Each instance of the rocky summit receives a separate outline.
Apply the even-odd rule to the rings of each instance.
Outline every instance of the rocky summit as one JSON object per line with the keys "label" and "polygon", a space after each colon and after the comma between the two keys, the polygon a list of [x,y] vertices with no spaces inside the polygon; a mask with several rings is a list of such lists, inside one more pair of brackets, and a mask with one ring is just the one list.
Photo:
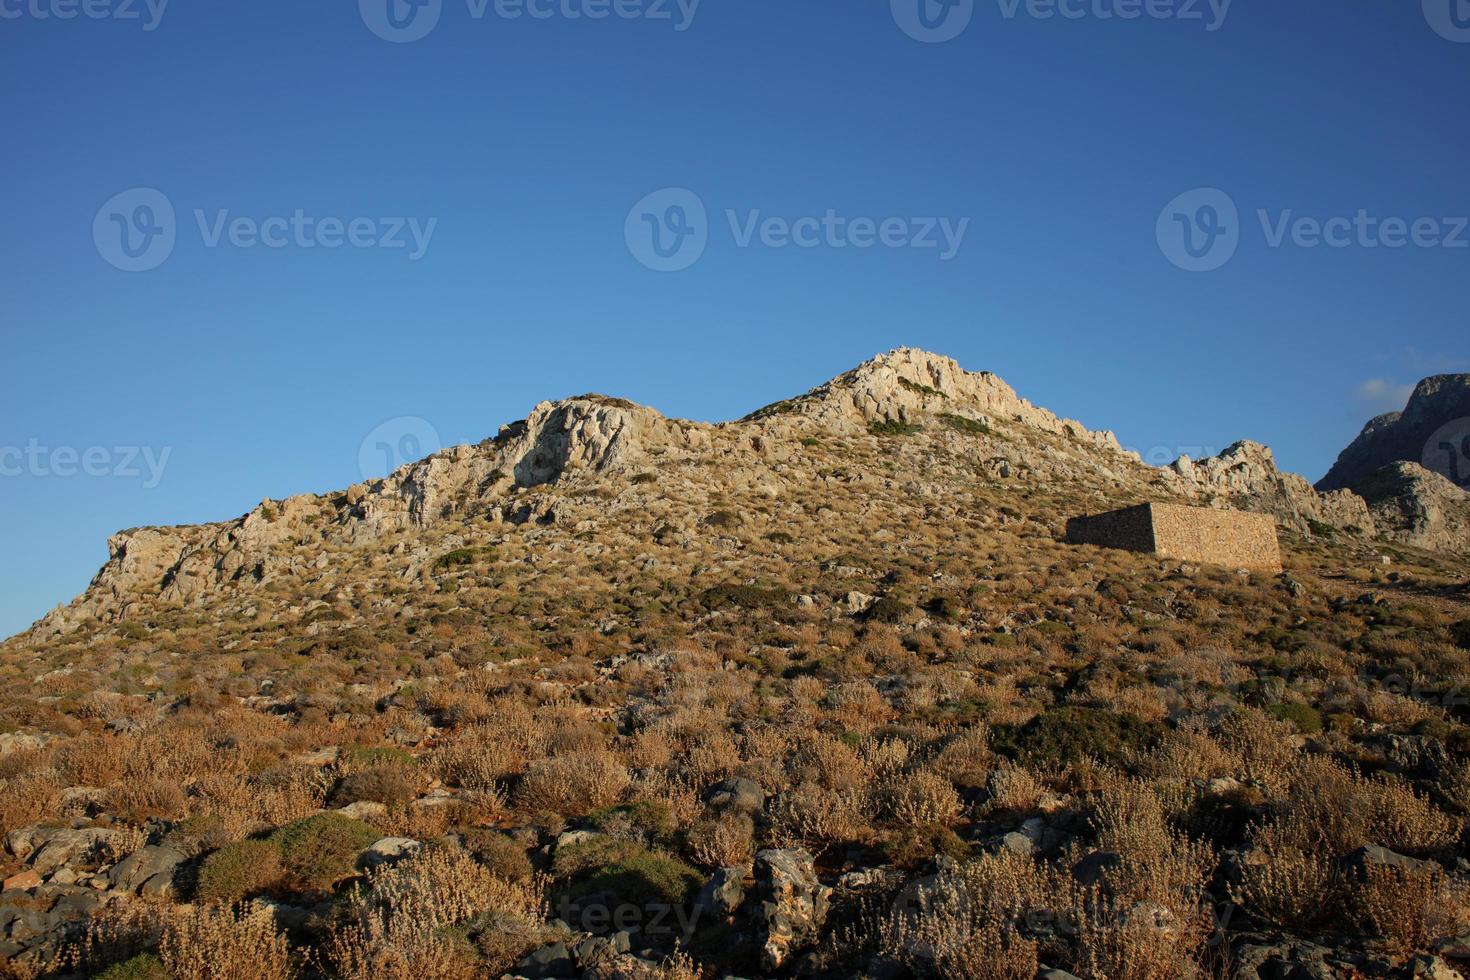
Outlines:
{"label": "rocky summit", "polygon": [[[1457,977],[1470,961],[1470,711],[1470,570],[1465,492],[1400,448],[1449,411],[1456,383],[1429,378],[1400,420],[1372,422],[1345,473],[1319,486],[1279,469],[1265,445],[1243,440],[1215,457],[1150,467],[1104,432],[1033,405],[1000,379],[923,351],[901,348],[735,422],[691,423],[603,394],[545,402],[483,443],[456,447],[339,492],[271,500],[221,524],[123,530],[88,590],[0,647],[0,963],[16,977],[231,977],[219,963],[251,963],[252,976],[341,978],[1050,977]],[[1281,552],[1253,570],[1066,541],[1069,520],[1151,502],[1270,515],[1238,522]]]}

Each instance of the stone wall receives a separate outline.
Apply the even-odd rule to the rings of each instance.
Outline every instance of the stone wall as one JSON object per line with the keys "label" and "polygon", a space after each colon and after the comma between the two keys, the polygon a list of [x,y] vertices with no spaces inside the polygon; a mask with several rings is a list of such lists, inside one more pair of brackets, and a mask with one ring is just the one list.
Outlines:
{"label": "stone wall", "polygon": [[1153,503],[1095,516],[1074,519],[1068,522],[1067,536],[1068,542],[1140,551],[1178,560],[1279,573],[1282,565],[1274,518],[1264,514]]}

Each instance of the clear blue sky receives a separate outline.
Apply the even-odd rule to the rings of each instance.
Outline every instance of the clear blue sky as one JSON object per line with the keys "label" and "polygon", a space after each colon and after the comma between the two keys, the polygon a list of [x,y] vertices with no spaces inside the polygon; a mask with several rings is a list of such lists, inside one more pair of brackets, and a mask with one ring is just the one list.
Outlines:
{"label": "clear blue sky", "polygon": [[[437,26],[419,41],[389,44],[383,1],[171,2],[157,21],[142,0],[88,0],[94,11],[140,16],[59,19],[69,0],[0,0],[0,128],[6,148],[0,276],[5,381],[0,393],[0,448],[38,450],[0,479],[0,634],[9,634],[80,591],[105,557],[105,536],[122,527],[233,518],[264,497],[342,487],[359,479],[359,446],[379,422],[406,415],[430,420],[444,443],[479,440],[542,399],[599,389],[687,417],[720,421],[817,383],[885,348],[920,345],[1001,374],[1030,399],[1144,448],[1218,447],[1247,436],[1271,444],[1284,464],[1316,479],[1360,426],[1422,375],[1466,368],[1470,248],[1271,248],[1255,213],[1448,219],[1470,214],[1470,47],[1447,11],[1437,32],[1417,1],[1237,0],[1223,22],[1102,17],[1128,0],[1071,0],[1082,18],[1038,17],[1006,0],[976,0],[967,30],[945,43],[921,43],[914,9],[882,0],[703,0],[690,24],[671,0],[670,18],[568,18],[599,0],[559,0],[551,18],[473,16],[479,0],[442,0]],[[787,218],[969,219],[961,248],[946,262],[938,249],[741,245],[725,213]],[[222,211],[260,223],[300,211],[309,218],[372,219],[358,234],[371,241],[389,218],[438,219],[422,258],[391,248],[245,247],[208,239]],[[1214,272],[1184,272],[1167,258],[1156,231],[1166,204],[1193,188],[1220,188],[1239,209],[1238,251]],[[624,237],[644,220],[634,202],[668,187],[689,189],[707,210],[707,251],[683,272],[650,271]],[[156,229],[164,217],[116,194],[156,188],[176,212],[174,250],[151,272],[121,272],[121,227]],[[131,468],[118,446],[170,452],[156,487],[141,456]],[[91,447],[94,475],[64,476]],[[673,220],[659,198],[649,221]],[[655,0],[618,0],[635,13]]]}

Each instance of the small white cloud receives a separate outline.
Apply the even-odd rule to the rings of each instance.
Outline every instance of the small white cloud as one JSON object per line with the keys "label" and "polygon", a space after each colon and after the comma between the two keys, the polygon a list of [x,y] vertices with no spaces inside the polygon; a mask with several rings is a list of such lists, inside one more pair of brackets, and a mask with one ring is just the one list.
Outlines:
{"label": "small white cloud", "polygon": [[1372,378],[1361,383],[1354,390],[1354,396],[1359,400],[1370,404],[1376,409],[1384,411],[1401,411],[1406,405],[1414,389],[1414,385],[1400,385],[1384,378]]}

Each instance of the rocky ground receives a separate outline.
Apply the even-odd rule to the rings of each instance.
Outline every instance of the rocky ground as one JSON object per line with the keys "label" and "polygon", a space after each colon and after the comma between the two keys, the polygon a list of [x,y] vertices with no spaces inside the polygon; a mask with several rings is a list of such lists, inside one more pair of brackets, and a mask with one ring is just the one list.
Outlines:
{"label": "rocky ground", "polygon": [[[485,444],[457,448],[342,493],[266,501],[236,522],[121,532],[89,592],[0,648],[0,830],[5,835],[0,950],[17,976],[234,977],[1181,977],[1455,976],[1470,959],[1470,865],[1464,858],[1470,799],[1470,581],[1463,491],[1409,464],[1326,495],[1277,468],[1265,446],[1242,441],[1216,458],[1148,468],[1113,439],[1027,403],[996,377],[903,349],[737,423],[700,425],[601,395],[544,404]],[[1062,543],[1067,518],[1150,499],[1236,507],[1277,516],[1287,571],[1274,578]]]}

